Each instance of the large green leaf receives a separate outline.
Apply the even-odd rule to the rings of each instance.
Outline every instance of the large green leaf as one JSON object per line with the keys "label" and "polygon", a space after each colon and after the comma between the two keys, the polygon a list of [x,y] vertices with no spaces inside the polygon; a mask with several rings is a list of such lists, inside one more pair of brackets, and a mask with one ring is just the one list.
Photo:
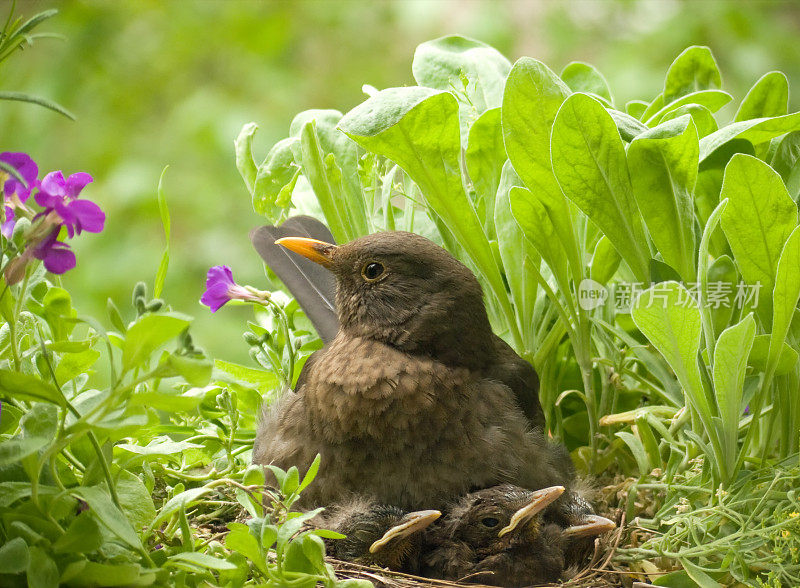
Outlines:
{"label": "large green leaf", "polygon": [[741,104],[733,120],[736,122],[758,118],[782,116],[787,114],[789,93],[788,80],[782,72],[774,71],[766,74],[759,79],[748,92]]}
{"label": "large green leaf", "polygon": [[142,549],[141,541],[123,512],[114,504],[108,494],[101,488],[93,486],[91,487],[79,487],[71,490],[71,494],[85,501],[100,521],[110,530],[131,547],[138,550]]}
{"label": "large green leaf", "polygon": [[507,59],[494,48],[479,41],[458,35],[450,35],[420,44],[415,52],[412,64],[412,72],[417,83],[421,86],[447,91],[456,89],[464,91],[478,115],[489,109],[499,107],[502,100],[503,90],[511,65]]}
{"label": "large green leaf", "polygon": [[665,123],[637,137],[631,144],[627,152],[633,190],[639,208],[655,245],[662,255],[665,262],[677,270],[684,282],[691,282],[695,275],[695,249],[693,191],[696,180],[699,160],[699,144],[696,130],[689,115]]}
{"label": "large green leaf", "polygon": [[714,355],[713,378],[716,397],[723,428],[723,450],[730,471],[735,466],[739,422],[744,408],[743,404],[744,380],[748,359],[756,333],[756,325],[752,314],[748,314],[742,321],[722,332],[716,344]]}
{"label": "large green leaf", "polygon": [[716,413],[716,407],[705,388],[702,380],[698,362],[702,332],[700,311],[688,291],[681,285],[676,282],[664,282],[653,286],[638,297],[631,309],[631,316],[635,324],[664,357],[672,368],[685,393],[687,399],[697,412],[715,448],[720,448],[717,430],[713,423]]}
{"label": "large green leaf", "polygon": [[744,154],[736,154],[725,169],[721,198],[729,198],[729,203],[721,218],[721,224],[743,278],[749,284],[760,285],[759,298],[759,316],[768,321],[771,307],[769,298],[774,286],[778,261],[787,238],[797,225],[797,208],[788,194],[780,176],[766,164],[758,159]]}
{"label": "large green leaf", "polygon": [[162,345],[178,335],[188,327],[193,319],[180,313],[170,312],[171,313],[149,314],[142,317],[127,331],[123,348],[123,369],[126,371],[147,361],[152,353]]}
{"label": "large green leaf", "polygon": [[615,246],[640,281],[648,280],[649,250],[641,220],[634,199],[623,144],[613,120],[600,103],[588,95],[577,93],[565,100],[553,124],[551,151],[553,170],[565,195],[571,200],[593,221]]}
{"label": "large green leaf", "polygon": [[509,196],[511,210],[526,238],[550,268],[560,288],[565,296],[569,296],[569,280],[566,253],[557,237],[557,230],[548,217],[546,209],[537,195],[525,188],[517,187],[512,187]]}
{"label": "large green leaf", "polygon": [[386,89],[376,94],[344,116],[340,123],[341,129],[366,149],[385,156],[399,164],[419,187],[427,204],[455,237],[488,283],[503,313],[515,344],[519,346],[521,342],[511,305],[488,239],[473,207],[463,188],[460,164],[461,156],[457,102],[451,94],[420,87]]}
{"label": "large green leaf", "polygon": [[606,80],[602,74],[596,68],[590,64],[579,62],[570,62],[562,71],[560,77],[572,91],[594,94],[605,100],[610,104],[613,102],[610,89]]}
{"label": "large green leaf", "polygon": [[495,199],[504,163],[507,159],[503,139],[500,114],[500,108],[493,108],[483,113],[472,125],[469,131],[467,147],[464,154],[464,159],[469,177],[478,196],[478,205],[479,215],[483,221],[487,234],[490,238],[494,238],[494,211]]}
{"label": "large green leaf", "polygon": [[[499,253],[505,269],[505,274],[516,310],[523,336],[533,334],[533,330],[530,326],[534,307],[537,297],[538,284],[534,275],[538,271],[540,264],[540,255],[527,241],[520,226],[512,214],[510,192],[513,186],[520,186],[522,182],[515,172],[510,162],[506,161],[497,194],[494,212],[494,219]],[[530,344],[530,340],[525,339],[526,351]]]}
{"label": "large green leaf", "polygon": [[686,49],[674,60],[669,69],[666,76],[663,94],[663,103],[667,104],[683,96],[697,91],[721,87],[721,76],[715,60],[709,48],[704,46],[691,46]]}
{"label": "large green leaf", "polygon": [[800,227],[796,227],[786,241],[780,256],[778,263],[773,295],[773,310],[772,331],[770,339],[767,373],[774,371],[779,362],[785,340],[792,320],[795,315],[800,294]]}
{"label": "large green leaf", "polygon": [[27,401],[35,401],[55,403],[61,406],[65,406],[65,400],[62,394],[53,386],[33,376],[9,370],[0,370],[0,391],[12,398]]}
{"label": "large green leaf", "polygon": [[582,267],[568,204],[553,174],[550,151],[550,134],[557,112],[571,91],[560,78],[542,63],[530,58],[522,58],[514,64],[507,81],[501,111],[503,131],[507,154],[517,173],[529,189],[536,194],[546,208],[551,224],[557,227],[556,236],[561,242],[575,271]]}
{"label": "large green leaf", "polygon": [[800,130],[800,111],[782,116],[768,118],[759,118],[732,123],[705,137],[700,142],[700,158],[702,162],[717,149],[733,139],[741,139],[746,140],[756,146],[769,141],[776,137],[792,131]]}

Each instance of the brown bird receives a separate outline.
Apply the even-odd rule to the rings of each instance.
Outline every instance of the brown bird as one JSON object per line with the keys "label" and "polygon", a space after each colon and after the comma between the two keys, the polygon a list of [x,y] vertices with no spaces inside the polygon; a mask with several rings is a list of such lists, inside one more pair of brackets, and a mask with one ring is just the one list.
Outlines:
{"label": "brown bird", "polygon": [[562,495],[565,489],[561,486],[546,488],[534,492],[513,485],[506,484],[468,494],[459,500],[428,534],[421,572],[429,577],[502,586],[522,586],[557,581],[567,566],[576,564],[571,548],[576,536],[587,537],[605,532],[615,525],[609,520],[598,516],[586,521],[579,527],[564,528],[559,525],[546,522],[542,514],[543,510]]}
{"label": "brown bird", "polygon": [[305,238],[280,238],[279,244],[326,267],[335,275],[339,330],[332,342],[309,358],[298,380],[295,394],[286,394],[264,414],[254,448],[254,463],[306,467],[319,452],[323,462],[316,480],[304,493],[307,504],[333,504],[346,493],[362,493],[384,503],[410,510],[442,507],[454,496],[509,481],[529,489],[571,484],[574,474],[566,449],[548,443],[543,434],[535,371],[491,331],[479,284],[471,271],[436,244],[415,234],[385,231],[339,246]]}
{"label": "brown bird", "polygon": [[371,565],[409,573],[416,573],[419,569],[419,560],[423,543],[423,531],[432,523],[441,516],[441,512],[436,510],[417,511],[408,513],[399,508],[387,505],[381,505],[367,499],[356,499],[333,507],[318,517],[317,526],[339,532],[347,537],[340,539],[326,539],[327,553],[335,558],[364,565]]}

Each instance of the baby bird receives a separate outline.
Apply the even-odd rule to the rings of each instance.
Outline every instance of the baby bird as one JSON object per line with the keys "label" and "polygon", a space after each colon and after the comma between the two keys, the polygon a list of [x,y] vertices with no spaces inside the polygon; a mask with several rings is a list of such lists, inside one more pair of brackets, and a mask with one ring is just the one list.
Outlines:
{"label": "baby bird", "polygon": [[555,581],[562,575],[572,556],[571,546],[575,538],[583,538],[614,527],[612,521],[588,514],[583,528],[571,527],[565,529],[557,524],[546,522],[542,514],[543,510],[563,494],[564,486],[555,486],[532,492],[508,483],[468,494],[458,501],[436,527],[429,531],[422,569],[424,575],[445,579],[512,587]]}
{"label": "baby bird", "polygon": [[380,504],[364,499],[357,499],[347,504],[335,506],[329,510],[330,514],[321,515],[317,525],[346,535],[345,539],[326,539],[327,553],[335,558],[360,564],[376,566],[409,573],[418,573],[424,530],[442,515],[438,510],[429,510],[406,512],[396,507]]}

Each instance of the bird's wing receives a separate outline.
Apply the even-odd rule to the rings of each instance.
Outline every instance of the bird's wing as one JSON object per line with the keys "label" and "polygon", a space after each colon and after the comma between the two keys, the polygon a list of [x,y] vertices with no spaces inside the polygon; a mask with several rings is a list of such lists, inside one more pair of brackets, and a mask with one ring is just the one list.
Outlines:
{"label": "bird's wing", "polygon": [[311,321],[323,341],[327,343],[335,337],[339,327],[335,306],[335,279],[329,271],[317,264],[276,244],[276,240],[283,237],[296,236],[307,237],[333,243],[333,238],[326,226],[312,217],[299,216],[290,218],[280,226],[263,226],[250,232],[250,238],[256,251],[287,287]]}
{"label": "bird's wing", "polygon": [[531,364],[520,357],[508,344],[495,334],[494,338],[497,351],[497,361],[492,364],[487,375],[491,379],[501,382],[511,389],[520,407],[534,428],[544,432],[545,424],[544,416],[539,397],[539,377]]}

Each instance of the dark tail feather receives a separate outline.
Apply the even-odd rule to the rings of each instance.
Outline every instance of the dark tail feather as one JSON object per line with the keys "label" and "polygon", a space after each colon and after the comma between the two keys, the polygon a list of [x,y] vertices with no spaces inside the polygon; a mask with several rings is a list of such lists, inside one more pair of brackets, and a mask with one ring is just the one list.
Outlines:
{"label": "dark tail feather", "polygon": [[332,274],[321,266],[274,243],[279,238],[292,236],[313,238],[330,243],[335,243],[333,236],[325,225],[311,216],[297,216],[286,220],[281,226],[264,226],[251,231],[250,238],[256,250],[270,269],[278,276],[298,302],[314,326],[323,342],[328,342],[335,337],[339,326],[335,306],[335,280]]}

